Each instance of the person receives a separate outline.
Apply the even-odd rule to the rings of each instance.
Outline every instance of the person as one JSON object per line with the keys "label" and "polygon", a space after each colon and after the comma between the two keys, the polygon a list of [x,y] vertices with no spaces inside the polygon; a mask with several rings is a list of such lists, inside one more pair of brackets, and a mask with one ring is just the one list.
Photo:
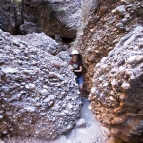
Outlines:
{"label": "person", "polygon": [[71,54],[72,57],[69,63],[71,69],[72,69],[76,76],[76,80],[75,78],[77,85],[78,83],[79,87],[80,93],[82,92],[83,84],[83,78],[82,73],[83,67],[82,62],[82,58],[78,51],[77,50],[73,50]]}

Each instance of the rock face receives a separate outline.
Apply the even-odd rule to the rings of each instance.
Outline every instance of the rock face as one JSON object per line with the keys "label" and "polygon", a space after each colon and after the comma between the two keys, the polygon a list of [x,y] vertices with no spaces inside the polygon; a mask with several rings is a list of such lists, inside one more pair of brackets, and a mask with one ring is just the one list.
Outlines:
{"label": "rock face", "polygon": [[4,0],[3,0],[1,1],[0,2],[0,29],[2,29],[4,31],[10,31],[8,32],[12,33],[11,21],[8,13],[6,12],[9,11],[10,7],[9,6],[4,4]]}
{"label": "rock face", "polygon": [[23,41],[28,42],[29,45],[33,47],[37,46],[35,47],[39,48],[46,49],[50,54],[55,56],[55,55],[64,61],[69,62],[70,58],[70,56],[68,52],[66,51],[68,48],[68,46],[63,44],[62,42],[57,42],[46,35],[47,34],[42,33],[38,34],[39,33],[34,33],[32,34],[27,34],[26,36],[24,35],[18,35],[14,36],[22,40]]}
{"label": "rock face", "polygon": [[[34,32],[38,33],[43,32],[47,35],[55,37],[57,35],[59,35],[64,38],[69,38],[74,39],[76,36],[77,28],[79,27],[81,15],[81,0],[25,0],[24,9],[24,24],[20,21],[22,20],[21,15],[21,6],[16,6],[17,2],[15,2],[16,12],[14,17],[14,6],[11,5],[10,1],[1,1],[0,10],[0,27],[3,31],[8,32],[15,34],[31,34]],[[16,25],[18,25],[19,30],[18,32],[20,33],[16,33],[17,28],[15,29]],[[15,24],[16,20],[18,22],[15,26]],[[20,0],[18,3],[20,4]],[[15,20],[15,16],[17,16],[16,18]]]}
{"label": "rock face", "polygon": [[[81,27],[78,29],[83,29],[83,31],[78,31],[78,35],[76,43],[77,43],[77,49],[79,50],[83,57],[84,63],[84,65],[87,70],[84,77],[85,77],[85,88],[89,93],[91,86],[92,88],[92,78],[94,74],[94,68],[97,63],[102,59],[100,58],[107,56],[110,50],[111,51],[115,46],[115,45],[119,40],[119,39],[130,31],[135,27],[136,27],[136,24],[142,25],[143,23],[142,15],[143,11],[142,6],[143,5],[142,1],[135,1],[129,0],[125,1],[111,0],[107,0],[103,1],[97,1],[97,5],[95,5],[93,12],[89,13],[89,19],[87,23],[84,27],[82,25],[84,25],[84,20],[82,20],[82,22]],[[82,17],[84,18],[85,13]]]}
{"label": "rock face", "polygon": [[119,42],[113,50],[109,52],[108,57],[104,57],[98,64],[96,64],[94,77],[93,78],[93,86],[90,93],[89,97],[91,101],[91,107],[94,114],[97,120],[98,120],[106,126],[110,128],[111,132],[117,137],[125,141],[133,143],[143,141],[143,87],[142,89],[143,83],[143,69],[142,71],[143,64],[143,26],[138,26],[131,32],[125,36],[121,38]]}
{"label": "rock face", "polygon": [[[83,56],[84,64],[86,71],[84,76],[85,80],[85,85],[84,89],[90,92],[89,98],[90,98],[92,103],[89,107],[93,112],[98,120],[102,122],[102,124],[110,128],[111,132],[117,137],[130,143],[135,142],[143,141],[142,138],[143,134],[142,125],[143,118],[142,117],[142,71],[141,67],[142,67],[142,49],[141,43],[142,27],[138,27],[134,32],[135,27],[139,25],[143,25],[143,21],[142,17],[143,11],[143,2],[141,1],[123,0],[119,1],[115,0],[106,0],[104,1],[97,1],[98,3],[93,12],[89,13],[89,18],[86,26],[82,27],[84,24],[83,20],[80,28],[79,29],[77,38],[75,43],[77,48]],[[130,32],[131,33],[125,37],[124,36]],[[110,51],[115,48],[116,49],[111,52]],[[101,61],[98,65],[97,63],[101,60]]]}
{"label": "rock face", "polygon": [[[80,102],[79,95],[78,86],[74,80],[75,76],[74,75],[67,66],[66,62],[65,62],[60,59],[49,54],[49,49],[55,45],[56,45],[56,42],[48,37],[44,39],[46,35],[40,34],[34,35],[35,40],[37,36],[37,41],[32,40],[35,42],[35,46],[30,43],[30,36],[28,35],[29,39],[29,43],[21,40],[7,33],[0,31],[0,84],[0,134],[3,135],[9,135],[7,134],[26,136],[31,136],[38,137],[44,139],[55,139],[59,135],[64,133],[70,130],[76,122],[79,115],[81,100]],[[43,39],[39,39],[39,37],[43,37]],[[41,42],[45,40],[45,43]]]}
{"label": "rock face", "polygon": [[36,16],[37,21],[38,25],[42,30],[45,33],[50,36],[60,35],[61,37],[70,38],[75,38],[77,29],[79,25],[80,21],[81,4],[81,0],[53,0],[55,1],[51,0],[44,1],[40,0],[42,1],[34,1],[34,5],[30,5],[29,9],[34,16]]}
{"label": "rock face", "polygon": [[33,32],[39,33],[40,31],[35,23],[31,22],[26,22],[20,26],[21,34],[30,34],[35,33]]}
{"label": "rock face", "polygon": [[60,47],[58,43],[54,40],[47,36],[43,33],[37,34],[39,33],[35,33],[31,34],[27,34],[26,36],[24,35],[18,35],[14,37],[18,38],[23,41],[28,42],[28,43],[31,47],[35,47],[39,48],[43,50],[45,50],[52,55],[57,55],[59,53],[59,49]]}

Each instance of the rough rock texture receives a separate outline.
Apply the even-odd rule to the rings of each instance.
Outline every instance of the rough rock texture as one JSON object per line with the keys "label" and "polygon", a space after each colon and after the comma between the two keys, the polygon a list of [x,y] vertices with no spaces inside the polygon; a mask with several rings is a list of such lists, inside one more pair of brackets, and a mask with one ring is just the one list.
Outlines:
{"label": "rough rock texture", "polygon": [[[106,134],[106,132],[109,132],[105,127],[100,128],[102,127],[99,124],[99,123],[95,118],[94,116],[88,108],[89,104],[89,102],[86,98],[86,100],[84,100],[83,105],[81,108],[80,115],[80,121],[81,119],[86,121],[86,126],[87,127],[83,126],[79,128],[75,126],[71,131],[66,134],[59,136],[56,140],[50,141],[48,141],[33,137],[24,137],[20,136],[16,137],[16,136],[8,138],[5,138],[1,140],[0,139],[0,143],[107,143],[108,138]],[[83,123],[85,122],[80,122],[80,124]],[[109,133],[108,134],[109,137]]]}
{"label": "rough rock texture", "polygon": [[119,39],[130,31],[139,24],[143,24],[143,17],[142,19],[143,10],[142,5],[143,7],[143,2],[138,0],[139,1],[127,0],[128,1],[120,0],[122,1],[114,0],[97,1],[97,5],[95,5],[95,10],[94,8],[93,12],[89,13],[89,19],[86,25],[86,26],[83,27],[84,23],[84,17],[85,13],[82,17],[83,17],[81,25],[81,27],[79,28],[77,40],[75,43],[77,43],[77,48],[81,53],[83,57],[84,63],[84,65],[87,70],[85,74],[85,88],[89,92],[92,85],[92,79],[94,72],[94,68],[96,64],[97,63],[102,59],[100,58],[107,56],[108,52],[113,49],[115,45],[119,40]]}
{"label": "rough rock texture", "polygon": [[70,70],[67,66],[65,62],[60,59],[49,54],[49,49],[51,49],[52,45],[56,45],[56,42],[48,37],[45,38],[44,34],[34,35],[34,39],[31,34],[31,37],[36,46],[30,44],[31,40],[29,35],[26,36],[29,38],[29,43],[21,40],[7,33],[0,31],[0,96],[0,134],[2,135],[13,134],[11,135],[31,136],[38,137],[42,139],[55,139],[59,135],[64,133],[70,130],[74,125],[79,115],[81,100],[80,102],[78,87],[74,80],[75,76]]}
{"label": "rough rock texture", "polygon": [[10,9],[9,5],[5,5],[4,2],[5,1],[0,1],[0,29],[2,29],[4,31],[10,31],[8,32],[12,33],[11,21],[9,13],[6,12],[10,10]]}
{"label": "rough rock texture", "polygon": [[136,29],[125,36],[121,38],[119,42],[113,50],[109,52],[108,57],[104,57],[98,64],[96,64],[94,77],[93,78],[93,86],[91,89],[91,93],[89,97],[91,101],[91,107],[94,114],[97,120],[98,120],[105,125],[109,127],[111,131],[116,137],[120,138],[125,141],[132,143],[143,141],[143,27],[139,26],[135,28]]}
{"label": "rough rock texture", "polygon": [[58,43],[54,40],[47,36],[43,33],[37,34],[39,33],[35,33],[31,34],[27,34],[26,36],[24,35],[18,35],[14,37],[18,38],[23,41],[28,42],[28,43],[31,47],[35,47],[45,50],[49,53],[53,55],[55,55],[59,53],[59,49],[60,47]]}
{"label": "rough rock texture", "polygon": [[20,26],[21,34],[30,34],[35,33],[33,32],[39,33],[40,31],[35,23],[31,22],[26,22]]}
{"label": "rough rock texture", "polygon": [[70,54],[66,51],[62,51],[56,55],[58,57],[64,61],[69,62],[70,60]]}
{"label": "rough rock texture", "polygon": [[[102,124],[108,126],[111,130],[114,135],[130,143],[133,142],[138,142],[142,140],[143,133],[142,128],[142,122],[143,120],[141,112],[142,112],[142,96],[141,65],[142,61],[134,63],[135,57],[130,56],[138,55],[142,52],[138,42],[141,36],[136,36],[137,33],[142,36],[142,32],[131,32],[139,25],[143,25],[143,1],[139,0],[135,1],[131,0],[119,0],[121,1],[113,0],[107,0],[103,1],[97,1],[98,3],[93,12],[89,14],[89,18],[88,22],[85,27],[82,27],[83,20],[79,29],[77,39],[75,43],[77,48],[83,56],[84,65],[87,70],[85,74],[85,85],[84,90],[91,91],[90,97],[92,101],[91,106],[88,108],[92,109],[98,120],[102,122]],[[118,67],[123,66],[129,75],[131,70],[137,72],[137,75],[134,75],[136,80],[133,80],[123,72],[123,76],[121,73],[118,76],[118,71],[112,71],[116,73],[109,76],[107,75],[111,72],[109,66],[116,67],[116,70],[123,70]],[[125,35],[130,32],[134,33],[131,38],[133,39],[133,43],[131,40],[131,47],[134,49],[128,49],[122,45],[130,38],[128,36],[127,39],[121,38]],[[104,65],[100,68],[98,72],[96,67],[94,66],[103,58],[102,62],[100,63],[109,62],[109,65]],[[120,38],[122,42],[118,44],[114,51],[112,53],[115,61],[110,57],[104,59],[108,54],[115,46],[119,42]],[[124,60],[130,57],[129,62],[130,60],[135,64],[130,66]],[[98,109],[96,101],[100,103]],[[116,52],[117,60],[114,55],[115,50]],[[105,73],[102,71],[110,70]],[[123,47],[125,51],[121,51]],[[109,81],[112,79],[114,81]],[[92,85],[94,87],[91,89]],[[139,56],[140,59],[142,56]],[[129,71],[127,70],[129,67]],[[99,76],[97,73],[99,72]],[[111,84],[115,84],[114,86]],[[129,87],[129,89],[125,89]],[[121,96],[118,94],[122,94]],[[96,94],[97,96],[93,95]]]}
{"label": "rough rock texture", "polygon": [[[81,11],[81,0],[30,0],[25,0],[24,11],[24,25],[22,22],[21,11],[21,7],[20,0],[18,6],[16,4],[18,3],[15,1],[16,12],[15,14],[17,17],[17,21],[14,16],[14,8],[11,4],[10,1],[1,1],[0,8],[0,28],[6,32],[9,32],[15,34],[31,34],[32,32],[36,32],[38,33],[43,32],[47,35],[51,36],[60,35],[61,37],[74,39],[76,35],[77,29],[80,23]],[[17,22],[18,28],[19,31],[16,31],[15,26],[15,19]]]}
{"label": "rough rock texture", "polygon": [[47,36],[47,35],[43,33],[37,34],[39,33],[34,33],[30,34],[25,35],[27,36],[23,35],[18,35],[14,36],[17,37],[23,41],[28,42],[29,45],[33,47],[34,46],[35,46],[39,48],[47,49],[47,51],[51,54],[55,56],[56,54],[58,58],[59,56],[64,62],[66,58],[67,63],[68,62],[70,57],[69,53],[66,51],[68,48],[69,47],[61,42],[57,41],[56,41]]}
{"label": "rough rock texture", "polygon": [[59,0],[48,0],[44,1],[40,0],[41,1],[37,0],[33,2],[35,3],[29,7],[26,8],[36,17],[38,25],[44,33],[45,33],[50,36],[60,35],[62,37],[71,38],[75,38],[77,29],[79,25],[80,21],[81,5],[81,0]]}

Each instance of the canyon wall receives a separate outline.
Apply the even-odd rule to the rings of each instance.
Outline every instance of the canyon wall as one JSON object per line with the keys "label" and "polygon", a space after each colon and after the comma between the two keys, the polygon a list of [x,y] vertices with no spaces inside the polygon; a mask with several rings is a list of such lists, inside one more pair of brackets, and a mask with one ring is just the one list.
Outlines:
{"label": "canyon wall", "polygon": [[[0,7],[0,19],[1,19],[0,23],[0,27],[3,31],[8,32],[15,34],[28,34],[35,32],[38,33],[43,32],[48,35],[51,36],[56,37],[54,36],[59,35],[64,38],[69,38],[74,39],[76,36],[77,29],[80,25],[81,11],[82,4],[81,0],[29,0],[24,0],[24,4],[22,4],[20,0],[20,2],[15,1],[15,2],[6,1],[2,1]],[[22,24],[22,11],[20,10],[23,10],[23,17],[24,19]],[[16,33],[17,28],[19,30],[18,33]],[[15,28],[15,26],[19,26]]]}
{"label": "canyon wall", "polygon": [[109,52],[108,56],[101,59],[101,60],[97,65],[96,63],[95,71],[93,79],[93,84],[89,98],[91,101],[90,107],[97,120],[101,122],[101,123],[109,128],[114,136],[120,138],[126,142],[133,143],[143,141],[143,83],[143,27],[138,26],[131,32],[120,39],[120,40],[113,50]]}
{"label": "canyon wall", "polygon": [[[142,8],[142,1],[138,1],[126,0],[128,1],[120,0],[122,1],[115,0],[117,1],[111,0],[108,0],[104,1],[97,1],[97,5],[93,3],[94,7],[94,9],[88,13],[88,22],[82,21],[81,25],[78,32],[77,37],[75,44],[77,48],[81,53],[83,57],[84,63],[85,69],[86,67],[85,76],[85,87],[86,91],[90,92],[90,89],[92,85],[92,80],[94,73],[94,68],[96,64],[97,63],[102,59],[100,58],[107,56],[107,55],[111,49],[112,50],[115,46],[115,45],[119,40],[119,39],[133,29],[137,25],[141,25],[143,24],[142,13],[143,13]],[[83,17],[84,20],[84,14],[82,17]]]}
{"label": "canyon wall", "polygon": [[[91,102],[90,108],[98,121],[110,129],[111,133],[116,137],[130,143],[143,141],[143,134],[142,87],[142,74],[143,53],[142,48],[143,38],[142,40],[143,32],[143,4],[142,0],[87,0],[83,1],[69,0],[38,0],[34,1],[30,0],[26,0],[24,17],[25,23],[20,26],[22,34],[44,31],[48,35],[55,37],[59,35],[63,38],[69,38],[74,39],[77,32],[74,48],[77,48],[83,57],[84,69],[84,93],[89,94],[89,98]],[[1,56],[0,71],[1,78],[0,117],[0,128],[1,135],[14,134],[14,135],[33,136],[49,139],[53,139],[72,128],[79,114],[80,106],[81,102],[79,98],[79,94],[77,85],[74,80],[74,74],[68,69],[66,61],[68,60],[69,56],[67,52],[58,53],[61,51],[60,45],[44,34],[29,34],[25,36],[12,36],[8,33],[0,32],[0,44],[2,45],[0,51]],[[0,11],[0,26],[5,31],[13,31],[14,23],[13,14],[9,5],[5,5]],[[2,19],[6,19],[3,23]]]}
{"label": "canyon wall", "polygon": [[34,1],[34,4],[29,6],[30,13],[31,13],[36,17],[37,21],[38,27],[40,27],[43,32],[50,36],[60,35],[61,37],[68,38],[72,38],[74,39],[76,35],[77,29],[80,23],[81,7],[81,0],[59,0],[50,0],[44,1],[40,0],[42,1]]}
{"label": "canyon wall", "polygon": [[105,1],[97,1],[97,5],[93,11],[89,13],[88,22],[85,27],[79,28],[79,35],[77,35],[77,39],[75,45],[82,55],[84,62],[84,66],[86,69],[84,79],[85,77],[84,90],[89,93],[89,98],[91,101],[91,106],[89,106],[95,116],[95,118],[101,122],[104,126],[108,127],[114,136],[123,140],[130,143],[139,142],[143,141],[143,131],[142,100],[142,53],[142,30],[143,20],[142,16],[143,12],[143,2],[139,0],[138,1],[128,0],[112,1],[114,0],[107,0]]}

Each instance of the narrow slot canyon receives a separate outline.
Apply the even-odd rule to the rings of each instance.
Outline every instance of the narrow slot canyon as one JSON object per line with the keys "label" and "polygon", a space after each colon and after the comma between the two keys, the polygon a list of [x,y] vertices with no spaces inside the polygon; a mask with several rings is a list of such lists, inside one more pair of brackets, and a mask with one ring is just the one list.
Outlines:
{"label": "narrow slot canyon", "polygon": [[[95,143],[143,143],[143,16],[143,0],[47,0],[1,0],[0,3],[0,94],[0,143]],[[76,76],[69,66],[69,62],[71,59],[71,54],[73,50],[77,50],[82,57],[83,63],[82,71],[84,82],[82,92],[82,98],[78,85],[75,80]]]}

